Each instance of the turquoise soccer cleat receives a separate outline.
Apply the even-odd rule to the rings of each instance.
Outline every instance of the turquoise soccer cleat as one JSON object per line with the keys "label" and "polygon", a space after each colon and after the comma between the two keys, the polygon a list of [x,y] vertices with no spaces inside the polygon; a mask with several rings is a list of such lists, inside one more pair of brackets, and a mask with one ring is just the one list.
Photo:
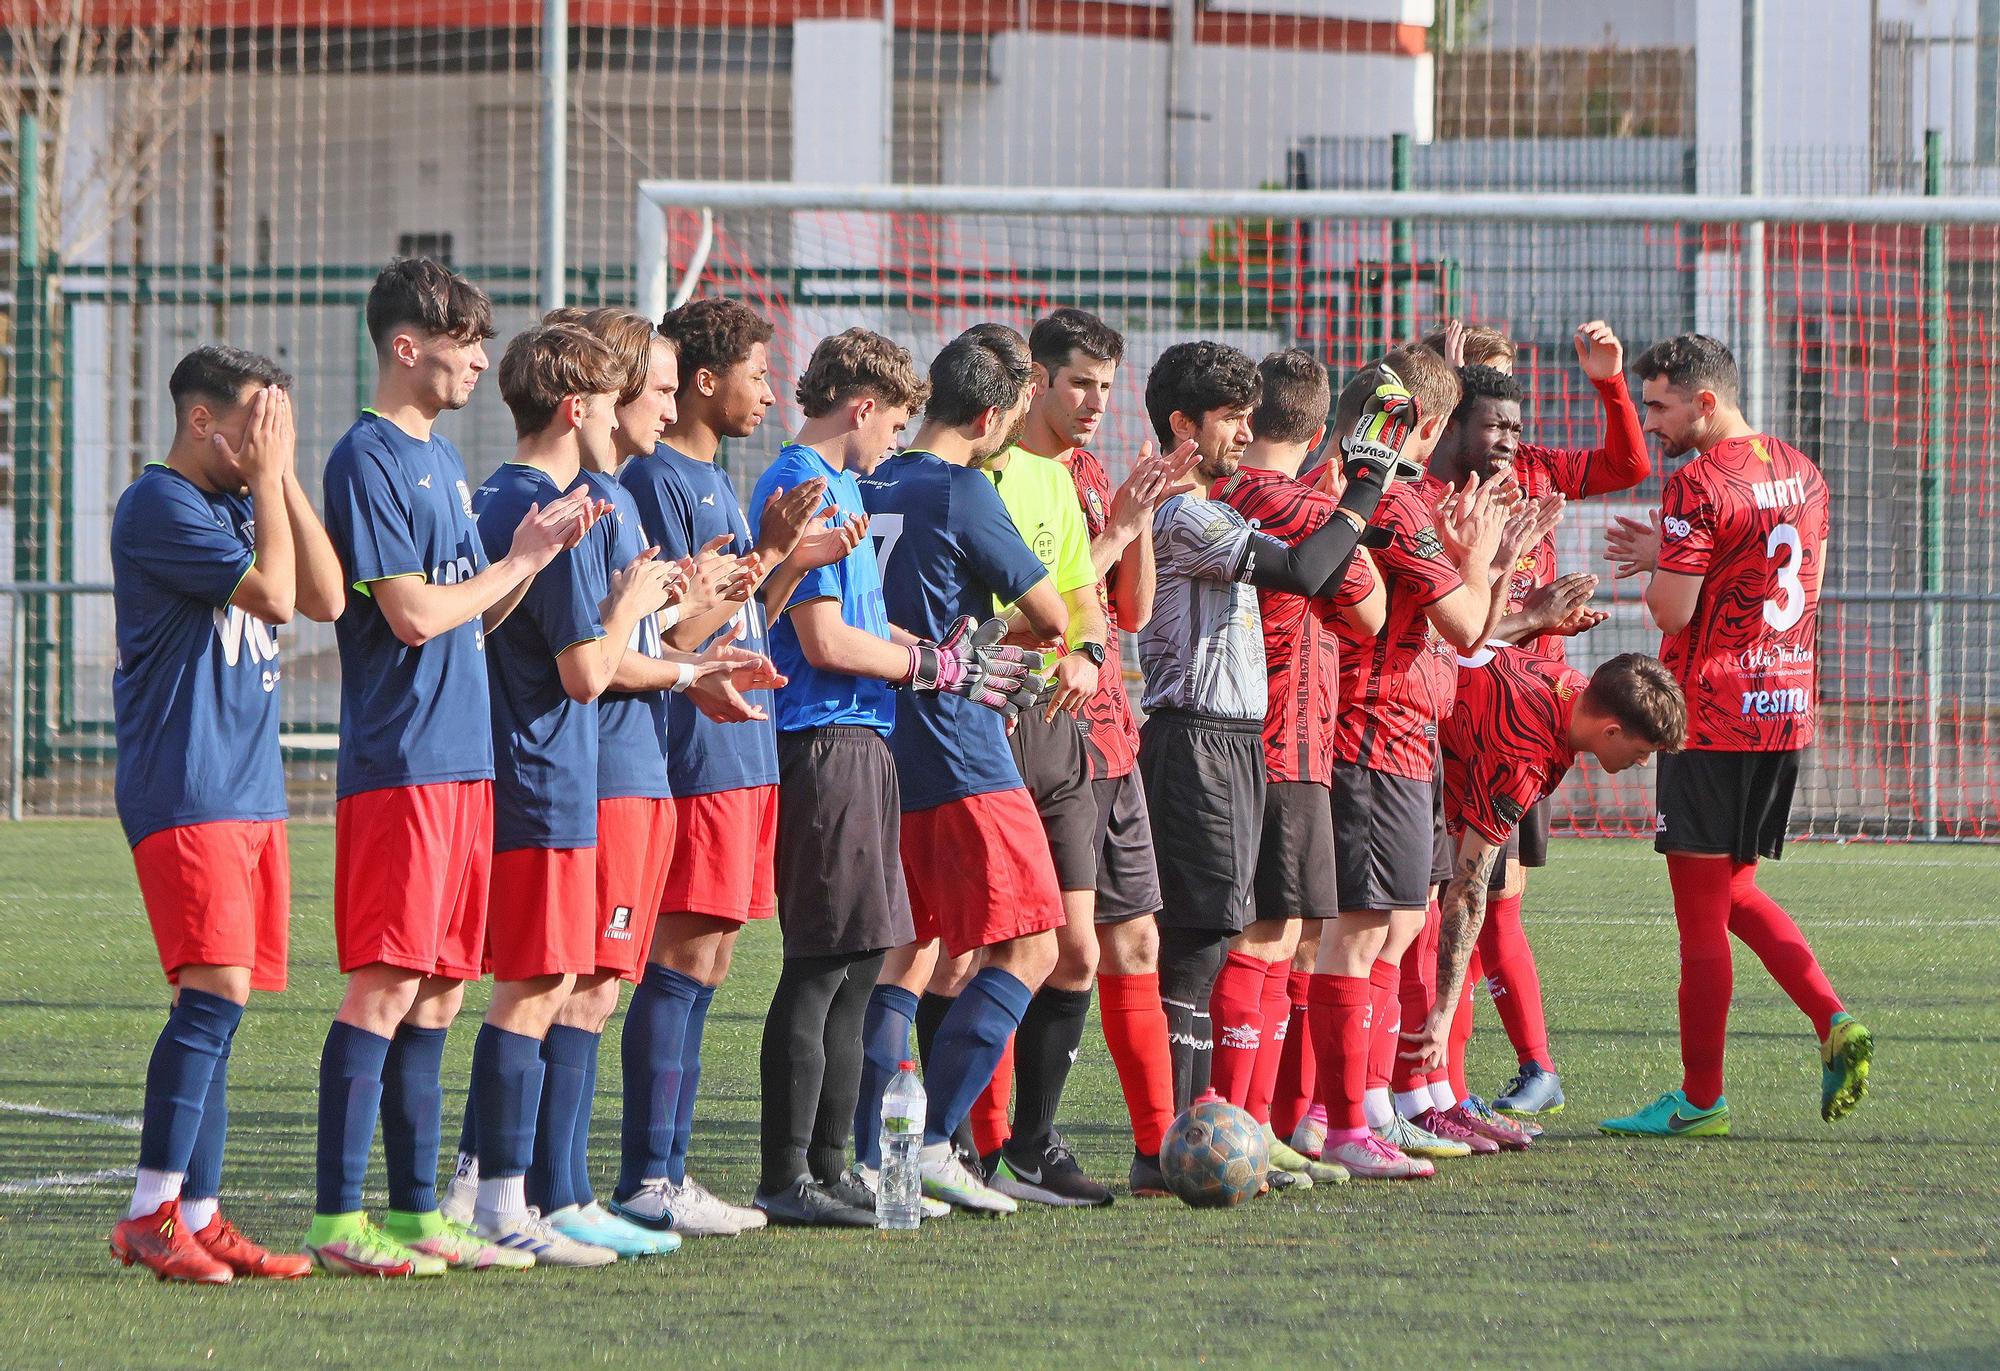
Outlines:
{"label": "turquoise soccer cleat", "polygon": [[1703,1110],[1692,1106],[1683,1091],[1677,1089],[1663,1094],[1651,1104],[1627,1116],[1605,1120],[1598,1125],[1600,1132],[1627,1137],[1663,1137],[1698,1138],[1727,1136],[1729,1129],[1729,1111],[1726,1097],[1718,1096],[1713,1106]]}

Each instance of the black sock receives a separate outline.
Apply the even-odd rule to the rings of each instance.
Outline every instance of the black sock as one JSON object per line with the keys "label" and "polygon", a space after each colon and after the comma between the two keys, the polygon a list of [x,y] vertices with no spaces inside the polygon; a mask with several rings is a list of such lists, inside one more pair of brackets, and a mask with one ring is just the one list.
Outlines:
{"label": "black sock", "polygon": [[1168,1017],[1175,1086],[1175,1107],[1177,1114],[1208,1088],[1212,1058],[1212,1026],[1209,1016],[1209,997],[1227,952],[1226,935],[1220,931],[1161,926],[1160,981],[1162,1002]]}
{"label": "black sock", "polygon": [[849,1140],[859,1095],[864,1053],[864,1025],[869,1002],[885,953],[872,953],[847,961],[843,979],[829,1007],[824,1028],[824,1073],[807,1156],[809,1169],[816,1180],[829,1183],[837,1179],[847,1166]]}
{"label": "black sock", "polygon": [[[920,997],[914,1023],[920,1062],[928,1076],[931,1065],[934,1046],[939,1027],[956,1002],[956,996],[945,996],[926,990]],[[960,1123],[952,1139],[957,1150],[962,1154],[976,1154],[969,1118]]]}
{"label": "black sock", "polygon": [[1009,1147],[1012,1154],[1026,1158],[1039,1156],[1047,1147],[1067,1078],[1082,1040],[1092,996],[1091,990],[1064,990],[1045,987],[1034,995],[1015,1036],[1016,1076],[1013,1129]]}
{"label": "black sock", "polygon": [[825,1071],[824,1042],[828,1009],[844,982],[845,960],[839,957],[786,958],[768,1010],[760,1050],[761,1115],[761,1187],[767,1195],[784,1191],[807,1171],[806,1153],[818,1109]]}

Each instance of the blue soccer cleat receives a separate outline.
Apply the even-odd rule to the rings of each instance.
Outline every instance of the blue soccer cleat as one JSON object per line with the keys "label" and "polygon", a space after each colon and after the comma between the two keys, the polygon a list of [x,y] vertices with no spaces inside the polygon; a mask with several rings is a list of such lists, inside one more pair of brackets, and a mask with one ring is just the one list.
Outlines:
{"label": "blue soccer cleat", "polygon": [[1562,1112],[1565,1102],[1559,1074],[1533,1060],[1520,1066],[1519,1072],[1493,1101],[1493,1107],[1500,1113],[1515,1117],[1535,1117]]}
{"label": "blue soccer cleat", "polygon": [[1630,1115],[1601,1121],[1598,1126],[1601,1132],[1628,1137],[1669,1137],[1698,1138],[1727,1136],[1729,1129],[1729,1108],[1725,1097],[1719,1096],[1711,1107],[1704,1109],[1693,1107],[1683,1091],[1677,1089],[1662,1094],[1656,1101]]}

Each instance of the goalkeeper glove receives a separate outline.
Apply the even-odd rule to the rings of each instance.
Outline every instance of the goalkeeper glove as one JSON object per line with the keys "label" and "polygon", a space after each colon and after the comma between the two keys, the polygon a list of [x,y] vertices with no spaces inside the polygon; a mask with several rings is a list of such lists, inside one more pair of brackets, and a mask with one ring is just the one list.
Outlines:
{"label": "goalkeeper glove", "polygon": [[1380,491],[1393,481],[1415,481],[1424,474],[1422,466],[1402,454],[1420,418],[1417,401],[1394,371],[1383,367],[1384,380],[1366,400],[1354,430],[1341,444],[1345,454],[1343,470],[1350,488],[1357,483]]}
{"label": "goalkeeper glove", "polygon": [[903,684],[916,692],[959,694],[1010,719],[1046,701],[1054,686],[1039,674],[1044,660],[1040,652],[1001,644],[1007,625],[999,618],[989,619],[975,629],[972,617],[964,615],[953,623],[940,642],[921,641],[910,647],[911,672]]}

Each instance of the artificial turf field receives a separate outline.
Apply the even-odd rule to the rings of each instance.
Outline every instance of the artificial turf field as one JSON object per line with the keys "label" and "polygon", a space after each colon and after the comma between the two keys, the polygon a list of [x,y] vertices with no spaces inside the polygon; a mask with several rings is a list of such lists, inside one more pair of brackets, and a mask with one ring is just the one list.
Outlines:
{"label": "artificial turf field", "polygon": [[[127,1199],[143,1075],[165,1001],[127,853],[111,821],[74,821],[0,827],[0,1367],[168,1367],[738,1365],[1360,1365],[2000,1366],[2000,910],[2000,851],[1972,848],[1799,845],[1765,882],[1805,925],[1834,981],[1878,1038],[1872,1094],[1841,1126],[1820,1123],[1812,1033],[1748,953],[1739,955],[1728,1081],[1735,1137],[1645,1146],[1598,1136],[1591,1125],[1678,1082],[1673,1012],[1674,944],[1663,865],[1638,842],[1562,841],[1528,901],[1569,1106],[1530,1155],[1443,1163],[1432,1182],[1326,1188],[1217,1213],[1122,1199],[1107,1212],[1032,1211],[998,1222],[955,1216],[913,1235],[765,1233],[689,1243],[679,1254],[601,1272],[494,1274],[390,1285],[328,1279],[205,1290],[165,1286],[110,1261],[103,1240]],[[292,990],[255,1001],[233,1050],[231,1147],[224,1206],[250,1234],[273,1244],[299,1242],[310,1210],[316,1059],[340,983],[331,956],[329,827],[295,825]],[[745,1201],[756,1179],[756,1045],[778,959],[775,927],[746,934],[711,1018],[692,1169],[722,1195]],[[1070,1086],[1064,1126],[1087,1169],[1122,1181],[1130,1143],[1108,1058],[1093,1026]],[[1492,1092],[1512,1067],[1484,997],[1471,1068],[1475,1089]],[[481,992],[474,991],[447,1060],[447,1141],[454,1138]],[[607,1186],[617,1130],[615,1038],[598,1107],[596,1171]]]}

